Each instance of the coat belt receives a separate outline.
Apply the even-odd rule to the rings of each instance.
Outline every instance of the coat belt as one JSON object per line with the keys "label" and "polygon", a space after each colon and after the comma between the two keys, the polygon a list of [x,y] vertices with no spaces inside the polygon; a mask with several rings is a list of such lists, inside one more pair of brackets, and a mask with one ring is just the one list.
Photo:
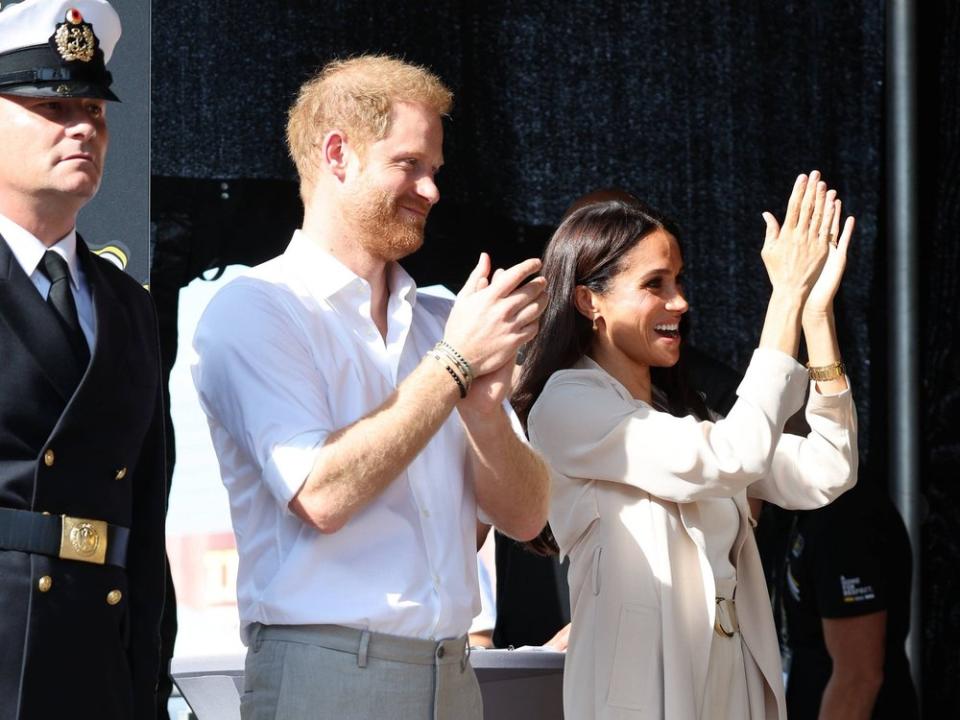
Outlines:
{"label": "coat belt", "polygon": [[104,521],[6,508],[0,508],[0,549],[37,553],[59,558],[94,564],[108,564],[125,568],[129,535],[129,528],[109,524]]}

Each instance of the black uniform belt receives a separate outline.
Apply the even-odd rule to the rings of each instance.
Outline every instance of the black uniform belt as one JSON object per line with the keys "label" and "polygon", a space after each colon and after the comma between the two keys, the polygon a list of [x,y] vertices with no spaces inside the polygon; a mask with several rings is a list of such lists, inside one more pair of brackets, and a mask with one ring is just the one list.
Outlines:
{"label": "black uniform belt", "polygon": [[38,553],[60,558],[96,564],[109,564],[125,568],[129,533],[128,528],[108,524],[104,521],[62,515],[58,516],[35,512],[0,507],[0,549]]}

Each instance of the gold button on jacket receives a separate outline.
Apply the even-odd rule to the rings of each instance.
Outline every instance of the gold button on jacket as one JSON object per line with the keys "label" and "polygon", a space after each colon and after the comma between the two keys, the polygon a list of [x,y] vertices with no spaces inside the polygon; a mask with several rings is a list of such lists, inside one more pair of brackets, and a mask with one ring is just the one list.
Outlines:
{"label": "gold button on jacket", "polygon": [[50,590],[52,586],[52,577],[44,575],[40,578],[38,582],[38,587],[39,591],[44,593]]}
{"label": "gold button on jacket", "polygon": [[122,467],[115,473],[115,480],[122,480],[126,477],[127,473],[127,467]]}
{"label": "gold button on jacket", "polygon": [[55,460],[55,455],[53,449],[48,449],[44,452],[43,459],[44,462],[47,467],[53,467]]}
{"label": "gold button on jacket", "polygon": [[106,600],[109,605],[115,605],[119,603],[122,599],[122,595],[121,591],[114,589],[109,592],[106,597]]}

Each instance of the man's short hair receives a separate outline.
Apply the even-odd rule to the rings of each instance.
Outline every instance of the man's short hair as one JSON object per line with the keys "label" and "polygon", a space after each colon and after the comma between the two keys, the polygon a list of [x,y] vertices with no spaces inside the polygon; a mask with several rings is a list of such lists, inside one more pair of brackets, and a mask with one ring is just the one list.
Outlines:
{"label": "man's short hair", "polygon": [[287,140],[290,154],[297,168],[302,184],[311,185],[314,179],[321,139],[332,129],[339,129],[347,134],[350,145],[361,154],[368,144],[386,136],[390,130],[391,110],[393,102],[412,102],[422,104],[442,115],[447,115],[452,105],[452,93],[435,74],[423,67],[386,55],[365,55],[349,59],[332,61],[301,86],[298,96],[288,113]]}

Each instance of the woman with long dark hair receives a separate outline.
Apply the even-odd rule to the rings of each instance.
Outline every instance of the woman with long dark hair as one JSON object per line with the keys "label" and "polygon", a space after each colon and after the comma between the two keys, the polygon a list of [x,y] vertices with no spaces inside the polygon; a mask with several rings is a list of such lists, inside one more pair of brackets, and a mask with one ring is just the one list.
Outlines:
{"label": "woman with long dark hair", "polygon": [[[564,682],[565,716],[574,720],[594,718],[785,719],[778,647],[757,550],[751,531],[747,495],[795,509],[824,505],[856,482],[856,420],[834,330],[832,302],[842,276],[854,221],[849,217],[840,235],[841,204],[815,172],[797,178],[782,227],[769,212],[762,257],[773,287],[760,340],[728,417],[714,422],[697,392],[687,389],[677,369],[681,344],[679,324],[688,307],[680,281],[682,259],[675,226],[658,212],[637,202],[611,201],[586,205],[565,219],[546,248],[543,269],[551,298],[538,335],[529,348],[513,401],[532,442],[552,467],[550,528],[561,553],[569,556],[572,623]],[[809,383],[806,416],[812,432],[806,437],[783,435],[784,421],[802,406]],[[802,327],[809,355],[808,369],[796,361]]]}

